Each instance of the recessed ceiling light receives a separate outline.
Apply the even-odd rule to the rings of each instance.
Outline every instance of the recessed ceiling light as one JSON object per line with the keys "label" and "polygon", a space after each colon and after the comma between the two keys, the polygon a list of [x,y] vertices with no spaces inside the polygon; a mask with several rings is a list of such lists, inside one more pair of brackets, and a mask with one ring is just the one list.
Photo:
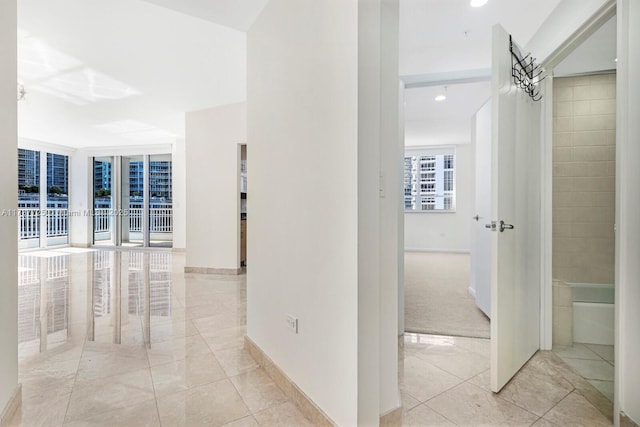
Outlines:
{"label": "recessed ceiling light", "polygon": [[471,0],[470,5],[472,7],[480,7],[485,5],[488,1],[489,0]]}
{"label": "recessed ceiling light", "polygon": [[614,62],[618,62],[618,58],[616,58],[615,57]]}
{"label": "recessed ceiling light", "polygon": [[446,96],[442,94],[439,95],[434,98],[434,100],[439,102],[442,101],[446,100]]}

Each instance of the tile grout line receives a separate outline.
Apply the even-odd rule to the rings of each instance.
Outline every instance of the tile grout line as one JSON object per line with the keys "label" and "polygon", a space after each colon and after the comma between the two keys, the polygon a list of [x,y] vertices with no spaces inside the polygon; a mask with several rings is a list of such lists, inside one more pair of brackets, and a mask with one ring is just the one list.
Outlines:
{"label": "tile grout line", "polygon": [[553,406],[546,411],[540,418],[543,419],[545,419],[545,421],[549,421],[544,418],[544,417],[555,408],[569,396],[576,391],[578,390],[572,385],[573,389],[561,399]]}
{"label": "tile grout line", "polygon": [[62,425],[66,424],[67,417],[70,406],[71,400],[75,392],[75,388],[77,379],[79,374],[79,369],[85,349],[86,343],[87,342],[86,337],[83,340],[82,350],[80,353],[80,355],[76,369],[76,371],[71,389],[71,393],[69,394],[69,398],[65,412]]}
{"label": "tile grout line", "polygon": [[423,405],[442,417],[456,426],[460,426],[457,423],[450,419],[445,415],[441,413],[427,404],[427,402],[423,403],[417,406]]}
{"label": "tile grout line", "polygon": [[151,369],[151,363],[147,349],[148,348],[145,348],[145,352],[147,359],[147,360],[149,367],[149,373],[150,377],[154,395],[154,399],[158,421],[159,426],[162,427],[162,420],[160,414],[158,402],[158,395],[157,395],[155,382]]}

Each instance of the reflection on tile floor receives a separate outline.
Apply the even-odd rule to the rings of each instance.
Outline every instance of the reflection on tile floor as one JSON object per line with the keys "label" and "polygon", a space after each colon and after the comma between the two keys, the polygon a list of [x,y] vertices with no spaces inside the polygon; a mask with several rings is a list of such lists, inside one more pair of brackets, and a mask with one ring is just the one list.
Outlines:
{"label": "reflection on tile floor", "polygon": [[[23,253],[19,258],[19,330],[20,380],[23,385],[23,406],[10,425],[35,426],[89,425],[154,426],[293,426],[312,425],[242,347],[246,328],[246,277],[183,274],[184,255],[163,251],[57,250]],[[489,340],[407,334],[400,350],[400,375],[405,424],[414,426],[471,425],[611,425],[596,408],[602,408],[601,394],[549,352],[540,352],[498,396],[488,389]]]}
{"label": "reflection on tile floor", "polygon": [[614,394],[614,346],[610,345],[604,345],[575,343],[571,346],[554,346],[553,350],[562,360],[573,368],[587,380],[606,397],[613,402]]}
{"label": "reflection on tile floor", "polygon": [[400,350],[400,384],[404,409],[403,425],[412,426],[482,425],[537,426],[612,426],[610,419],[612,412],[611,403],[590,384],[552,352],[538,352],[503,389],[498,395],[490,392],[489,364],[490,340],[484,339],[412,334],[405,334],[404,348]]}

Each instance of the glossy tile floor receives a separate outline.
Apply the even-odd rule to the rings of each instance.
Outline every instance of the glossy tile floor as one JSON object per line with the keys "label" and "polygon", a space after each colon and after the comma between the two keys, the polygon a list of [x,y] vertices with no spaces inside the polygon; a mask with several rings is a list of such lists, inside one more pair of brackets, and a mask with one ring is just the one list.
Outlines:
{"label": "glossy tile floor", "polygon": [[[19,330],[20,380],[23,385],[23,406],[10,425],[17,426],[114,426],[302,426],[310,424],[242,347],[246,326],[246,277],[183,274],[184,256],[166,251],[110,251],[67,248],[22,254],[19,259]],[[560,360],[553,352],[540,352],[497,397],[488,390],[489,340],[408,334],[400,351],[400,374],[404,408],[404,424],[418,426],[461,425],[576,425],[595,426],[611,424],[601,413],[607,399]]]}
{"label": "glossy tile floor", "polygon": [[604,395],[611,401],[613,401],[614,395],[614,346],[610,345],[603,345],[574,343],[574,346],[554,346],[553,351],[566,363],[579,373]]}
{"label": "glossy tile floor", "polygon": [[413,334],[405,334],[404,347],[401,351],[401,380],[400,385],[404,409],[403,424],[409,426],[537,426],[611,426],[611,421],[604,414],[613,414],[611,404],[603,395],[551,351],[539,351],[505,387],[499,394],[490,393],[489,363],[490,341],[485,339]]}

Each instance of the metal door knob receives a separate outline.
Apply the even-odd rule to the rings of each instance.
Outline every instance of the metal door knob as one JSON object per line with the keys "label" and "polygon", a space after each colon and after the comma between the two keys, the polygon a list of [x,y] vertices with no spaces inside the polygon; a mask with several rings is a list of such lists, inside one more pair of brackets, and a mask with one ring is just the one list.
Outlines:
{"label": "metal door knob", "polygon": [[514,229],[514,226],[510,224],[506,224],[505,222],[501,220],[500,222],[500,226],[499,228],[500,232],[504,232],[504,230],[509,229]]}

